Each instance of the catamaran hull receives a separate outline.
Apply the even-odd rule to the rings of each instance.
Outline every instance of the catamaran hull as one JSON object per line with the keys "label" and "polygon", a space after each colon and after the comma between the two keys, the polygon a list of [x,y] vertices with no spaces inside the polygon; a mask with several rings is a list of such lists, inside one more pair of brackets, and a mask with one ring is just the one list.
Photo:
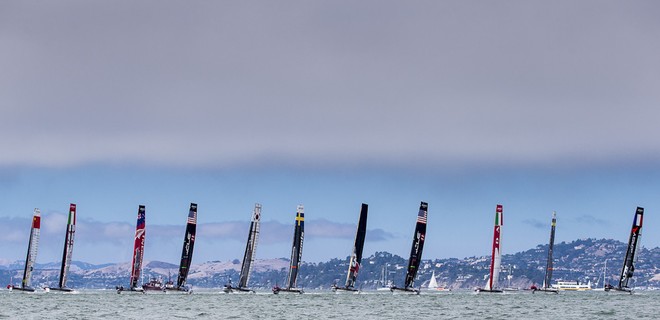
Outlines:
{"label": "catamaran hull", "polygon": [[358,294],[362,291],[361,290],[353,288],[333,286],[331,289],[334,293],[339,294]]}
{"label": "catamaran hull", "polygon": [[33,288],[24,288],[9,286],[8,289],[10,291],[31,292],[35,292],[35,289]]}
{"label": "catamaran hull", "polygon": [[532,290],[532,292],[533,294],[538,292],[540,293],[557,294],[559,293],[559,290],[555,289],[547,288],[541,288],[543,289],[538,289]]}
{"label": "catamaran hull", "polygon": [[613,287],[615,288],[605,288],[604,290],[605,292],[614,293],[633,294],[633,290],[632,289],[624,288],[619,288]]}
{"label": "catamaran hull", "polygon": [[247,288],[242,288],[236,287],[226,286],[223,288],[223,292],[229,294],[252,294],[256,293],[255,291]]}
{"label": "catamaran hull", "polygon": [[393,294],[411,294],[418,295],[420,294],[420,290],[419,289],[409,288],[405,288],[391,287],[390,290]]}
{"label": "catamaran hull", "polygon": [[478,289],[475,290],[475,293],[502,293],[505,291],[501,290],[491,290],[478,288]]}
{"label": "catamaran hull", "polygon": [[74,289],[70,288],[63,287],[65,288],[45,288],[45,291],[48,292],[57,292],[68,293],[72,293],[76,292]]}
{"label": "catamaran hull", "polygon": [[138,287],[135,288],[125,289],[122,287],[116,287],[116,290],[118,294],[125,293],[131,294],[132,293],[137,293],[144,294],[145,292],[142,288]]}
{"label": "catamaran hull", "polygon": [[274,294],[303,294],[304,292],[302,289],[292,288],[287,289],[285,288],[274,288],[273,291]]}

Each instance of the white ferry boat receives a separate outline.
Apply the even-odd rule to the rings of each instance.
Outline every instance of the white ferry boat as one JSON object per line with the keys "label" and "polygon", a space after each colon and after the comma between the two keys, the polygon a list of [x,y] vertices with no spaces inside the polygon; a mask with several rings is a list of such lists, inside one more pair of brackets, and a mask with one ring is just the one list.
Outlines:
{"label": "white ferry boat", "polygon": [[585,291],[592,290],[592,286],[590,281],[586,284],[581,284],[575,281],[558,281],[557,283],[552,285],[552,288],[559,290],[566,291]]}

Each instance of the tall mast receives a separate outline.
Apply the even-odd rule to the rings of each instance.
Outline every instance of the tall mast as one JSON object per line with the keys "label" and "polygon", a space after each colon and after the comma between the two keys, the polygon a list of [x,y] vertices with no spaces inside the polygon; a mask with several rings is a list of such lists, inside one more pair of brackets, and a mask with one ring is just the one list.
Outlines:
{"label": "tall mast", "polygon": [[543,286],[543,288],[550,288],[551,284],[553,269],[553,251],[555,234],[556,222],[556,212],[553,211],[552,217],[550,237],[549,243],[548,256],[545,275]]}
{"label": "tall mast", "polygon": [[354,287],[359,270],[361,266],[361,262],[364,244],[366,235],[367,219],[368,209],[368,205],[363,203],[361,206],[361,210],[357,227],[354,245],[349,264],[349,267],[345,286],[348,288]]}
{"label": "tall mast", "polygon": [[73,248],[75,231],[76,219],[76,204],[71,203],[69,212],[66,232],[60,274],[59,288],[63,288],[67,286],[66,285],[68,274],[72,259],[72,252]]}
{"label": "tall mast", "polygon": [[498,284],[500,268],[501,260],[501,252],[500,248],[501,244],[501,227],[503,224],[503,206],[498,204],[496,208],[493,241],[492,252],[489,281],[486,288],[488,290],[493,290]]}
{"label": "tall mast", "polygon": [[22,288],[29,288],[31,283],[31,275],[33,270],[33,266],[36,260],[40,231],[40,210],[37,208],[35,208],[31,226],[30,238],[29,240],[26,261],[22,282],[21,284]]}
{"label": "tall mast", "polygon": [[414,287],[414,281],[421,262],[422,254],[425,238],[427,220],[428,210],[428,204],[425,202],[421,202],[417,218],[415,232],[414,232],[411,250],[405,281],[405,287],[406,289]]}
{"label": "tall mast", "polygon": [[141,271],[144,251],[145,231],[145,206],[140,204],[138,212],[136,228],[134,242],[134,248],[132,262],[132,268],[130,282],[130,288],[133,289],[137,287],[138,282],[140,278]]}
{"label": "tall mast", "polygon": [[197,214],[197,204],[191,202],[187,220],[186,231],[184,237],[181,259],[180,264],[179,272],[177,280],[177,289],[185,286],[192,260],[196,232]]}
{"label": "tall mast", "polygon": [[639,238],[641,235],[641,230],[643,221],[643,217],[644,209],[640,207],[637,207],[635,215],[633,221],[625,258],[623,268],[621,273],[620,280],[618,286],[619,289],[628,288],[629,280],[633,277],[634,267],[635,255],[637,251],[637,246]]}
{"label": "tall mast", "polygon": [[248,286],[249,280],[250,275],[254,261],[259,234],[260,228],[261,206],[259,203],[256,203],[252,214],[251,222],[242,265],[239,281],[238,288],[245,288]]}
{"label": "tall mast", "polygon": [[287,280],[287,289],[295,288],[297,284],[297,277],[302,254],[304,235],[304,209],[302,205],[298,205],[297,210],[295,222],[294,234],[291,257],[290,268]]}

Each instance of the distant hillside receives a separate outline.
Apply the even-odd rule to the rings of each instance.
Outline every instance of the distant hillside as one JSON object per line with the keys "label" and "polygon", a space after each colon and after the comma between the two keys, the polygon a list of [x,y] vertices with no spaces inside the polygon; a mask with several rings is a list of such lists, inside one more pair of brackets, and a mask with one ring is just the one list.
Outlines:
{"label": "distant hillside", "polygon": [[[570,280],[597,283],[602,287],[604,263],[608,259],[606,281],[615,284],[621,271],[626,244],[613,240],[584,239],[555,245],[554,258],[554,280]],[[484,285],[490,262],[490,256],[477,257],[423,260],[416,285],[425,286],[434,270],[439,284],[456,289],[469,289]],[[547,245],[540,245],[535,248],[522,252],[503,256],[501,281],[506,285],[507,275],[511,275],[510,286],[523,288],[542,283],[547,255]],[[116,285],[128,283],[130,263],[95,265],[75,261],[71,269],[68,285],[75,288],[112,288]],[[365,289],[377,288],[384,273],[395,285],[402,285],[408,260],[386,252],[378,252],[371,256],[364,258],[357,283]],[[318,263],[302,263],[298,284],[307,289],[326,289],[335,282],[342,284],[345,280],[348,263],[348,258]],[[223,286],[229,278],[236,282],[240,271],[240,260],[206,262],[192,265],[188,283],[195,287],[216,288]],[[284,259],[256,260],[250,282],[251,287],[267,289],[286,280],[288,260]],[[635,272],[634,285],[638,287],[660,287],[660,248],[641,249]],[[32,283],[42,286],[53,285],[58,281],[60,263],[36,264]],[[144,264],[145,281],[150,277],[177,278],[178,265],[156,261],[149,261]],[[12,276],[15,283],[20,283],[24,261],[0,264],[0,280],[7,284]]]}

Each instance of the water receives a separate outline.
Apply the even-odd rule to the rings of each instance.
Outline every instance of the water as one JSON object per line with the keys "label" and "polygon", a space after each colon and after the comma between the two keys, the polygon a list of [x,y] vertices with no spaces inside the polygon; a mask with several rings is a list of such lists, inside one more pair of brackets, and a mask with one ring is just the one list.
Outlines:
{"label": "water", "polygon": [[266,292],[255,294],[223,294],[216,292],[196,292],[192,295],[172,294],[117,294],[112,290],[83,291],[76,294],[10,292],[3,290],[0,294],[0,318],[42,319],[47,318],[76,319],[158,319],[162,318],[197,319],[398,319],[618,319],[657,319],[660,311],[658,304],[660,292],[639,292],[633,295],[598,292],[563,292],[557,295],[553,294],[508,293],[502,294],[475,294],[471,292],[460,292],[414,295],[393,295],[389,293],[337,294],[328,292],[308,293],[301,295],[274,295]]}

